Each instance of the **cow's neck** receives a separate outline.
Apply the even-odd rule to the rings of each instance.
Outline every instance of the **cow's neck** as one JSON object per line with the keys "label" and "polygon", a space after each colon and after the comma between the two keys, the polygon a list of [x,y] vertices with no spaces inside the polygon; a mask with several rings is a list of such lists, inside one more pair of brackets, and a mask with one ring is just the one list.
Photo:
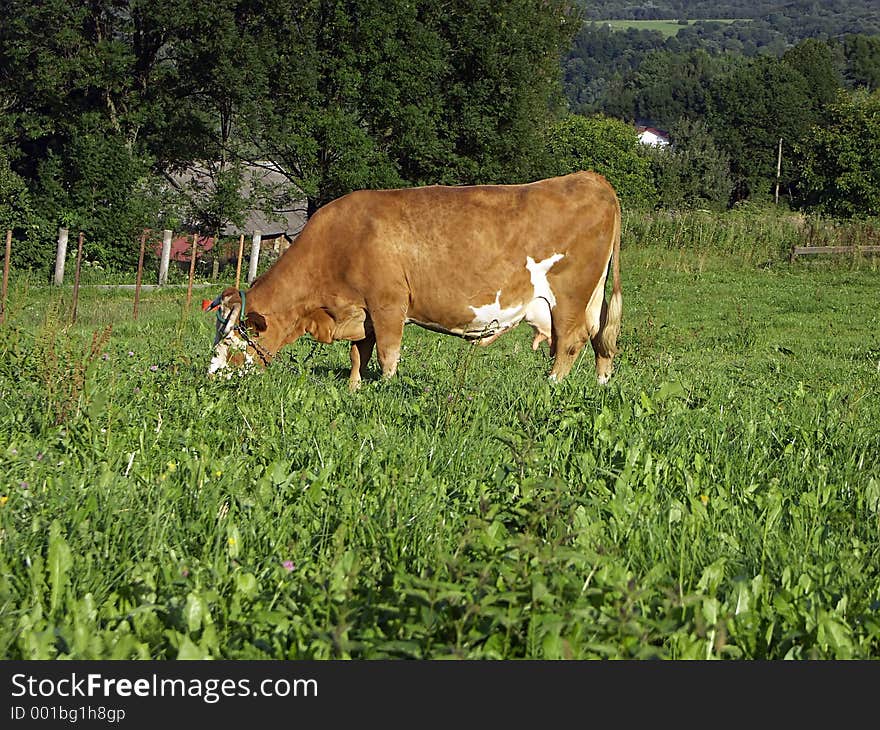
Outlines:
{"label": "cow's neck", "polygon": [[291,246],[271,268],[258,278],[246,293],[246,313],[258,313],[263,315],[267,322],[267,330],[261,336],[261,342],[273,355],[285,344],[290,341],[290,336],[303,313],[314,306],[316,295],[314,284],[298,272],[308,270],[297,251]]}

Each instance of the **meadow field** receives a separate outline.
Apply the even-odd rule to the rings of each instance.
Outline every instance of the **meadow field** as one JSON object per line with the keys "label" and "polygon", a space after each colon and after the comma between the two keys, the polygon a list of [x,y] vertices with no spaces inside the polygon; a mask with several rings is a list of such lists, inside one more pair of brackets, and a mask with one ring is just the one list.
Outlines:
{"label": "meadow field", "polygon": [[227,284],[197,290],[187,311],[181,288],[143,292],[138,320],[132,319],[132,292],[81,288],[76,325],[68,325],[71,292],[13,272],[7,318],[0,339],[0,658],[218,658],[231,659],[518,658],[813,659],[880,658],[880,270],[871,259],[817,257],[787,262],[785,232],[755,224],[692,219],[658,223],[626,221],[622,253],[624,319],[616,370],[608,387],[596,385],[589,348],[567,380],[551,385],[546,345],[532,353],[528,328],[522,326],[485,349],[413,327],[407,328],[398,378],[367,381],[357,394],[347,391],[348,347],[300,340],[260,376],[209,381],[205,376],[215,322],[197,304]]}
{"label": "meadow field", "polygon": [[[637,30],[658,31],[666,37],[675,36],[684,25],[675,20],[640,20],[606,19],[592,21],[599,25],[605,25],[616,31],[624,31],[631,28]],[[729,24],[743,19],[732,19],[714,19],[689,20],[685,25],[693,25],[698,22]]]}

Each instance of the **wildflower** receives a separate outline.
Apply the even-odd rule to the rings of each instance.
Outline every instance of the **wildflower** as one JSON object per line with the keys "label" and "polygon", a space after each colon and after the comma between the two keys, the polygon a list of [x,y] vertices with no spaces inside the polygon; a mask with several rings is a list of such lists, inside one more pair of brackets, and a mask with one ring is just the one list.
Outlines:
{"label": "wildflower", "polygon": [[21,481],[20,484],[21,489],[27,490],[29,487],[29,483],[26,481]]}
{"label": "wildflower", "polygon": [[134,393],[139,393],[141,389],[140,388],[136,386],[134,389]]}
{"label": "wildflower", "polygon": [[35,457],[37,461],[42,461],[45,455],[44,452],[38,452]]}
{"label": "wildflower", "polygon": [[13,447],[9,449],[9,451],[10,455],[14,456],[18,454],[18,452],[16,448]]}
{"label": "wildflower", "polygon": [[105,361],[109,359],[109,357],[108,353],[102,353],[101,358],[101,359]]}
{"label": "wildflower", "polygon": [[168,463],[167,461],[167,471],[172,472],[176,471],[177,467],[177,463],[173,461],[169,461]]}
{"label": "wildflower", "polygon": [[214,473],[215,478],[220,478],[222,475],[222,470],[216,470]]}
{"label": "wildflower", "polygon": [[185,567],[181,570],[181,574],[183,578],[187,578],[190,573],[189,568]]}
{"label": "wildflower", "polygon": [[129,357],[133,357],[135,353],[131,350],[127,353]]}
{"label": "wildflower", "polygon": [[282,562],[282,564],[283,568],[288,572],[292,572],[294,569],[294,564],[292,560],[286,560]]}
{"label": "wildflower", "polygon": [[228,540],[228,544],[231,548],[235,546],[237,542],[235,537],[229,537]]}
{"label": "wildflower", "polygon": [[154,364],[150,366],[149,369],[151,372],[155,372],[158,370],[158,366]]}
{"label": "wildflower", "polygon": [[0,496],[0,507],[1,507],[5,506],[8,501],[8,496],[4,495]]}
{"label": "wildflower", "polygon": [[699,498],[702,504],[705,506],[707,505],[709,501],[709,497],[705,494],[700,494]]}

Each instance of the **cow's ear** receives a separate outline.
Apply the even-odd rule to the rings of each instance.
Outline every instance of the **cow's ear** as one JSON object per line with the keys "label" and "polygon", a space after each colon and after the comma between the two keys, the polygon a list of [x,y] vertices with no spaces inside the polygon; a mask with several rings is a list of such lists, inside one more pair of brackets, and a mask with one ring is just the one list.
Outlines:
{"label": "cow's ear", "polygon": [[259,333],[265,332],[267,328],[267,323],[264,315],[257,312],[248,312],[245,316],[245,326],[249,329],[253,330]]}
{"label": "cow's ear", "polygon": [[228,309],[232,308],[235,305],[241,305],[241,299],[239,291],[233,287],[228,287],[222,291],[220,297],[221,303]]}

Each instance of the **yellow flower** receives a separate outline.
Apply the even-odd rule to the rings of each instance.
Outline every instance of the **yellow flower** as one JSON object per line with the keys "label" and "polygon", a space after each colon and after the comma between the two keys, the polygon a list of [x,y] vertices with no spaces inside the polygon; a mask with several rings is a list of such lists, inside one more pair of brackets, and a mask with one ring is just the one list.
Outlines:
{"label": "yellow flower", "polygon": [[709,497],[705,494],[700,494],[699,498],[703,505],[705,506],[707,505],[709,501]]}
{"label": "yellow flower", "polygon": [[5,505],[8,501],[8,496],[4,495],[0,496],[0,507],[5,506]]}
{"label": "yellow flower", "polygon": [[221,477],[223,472],[221,470],[217,470],[213,473],[216,478],[220,478]]}
{"label": "yellow flower", "polygon": [[167,468],[169,472],[173,472],[176,470],[177,466],[176,462],[172,461],[168,461],[170,462],[167,462]]}

